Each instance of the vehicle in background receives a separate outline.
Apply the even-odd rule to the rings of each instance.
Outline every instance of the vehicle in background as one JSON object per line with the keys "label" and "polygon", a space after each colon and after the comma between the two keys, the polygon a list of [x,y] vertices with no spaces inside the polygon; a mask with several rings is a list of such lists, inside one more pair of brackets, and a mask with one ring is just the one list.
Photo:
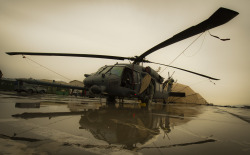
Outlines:
{"label": "vehicle in background", "polygon": [[36,93],[43,94],[47,92],[47,89],[41,86],[33,84],[29,84],[22,81],[18,81],[17,79],[15,87],[15,91],[20,92],[25,92],[31,94]]}

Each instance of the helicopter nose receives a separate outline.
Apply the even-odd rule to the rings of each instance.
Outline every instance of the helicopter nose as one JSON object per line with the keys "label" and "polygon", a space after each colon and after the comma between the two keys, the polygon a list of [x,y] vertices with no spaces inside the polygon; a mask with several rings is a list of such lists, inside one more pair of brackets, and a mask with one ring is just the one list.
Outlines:
{"label": "helicopter nose", "polygon": [[90,89],[91,92],[95,94],[99,94],[103,92],[101,91],[104,91],[105,88],[99,87],[101,86],[93,85]]}

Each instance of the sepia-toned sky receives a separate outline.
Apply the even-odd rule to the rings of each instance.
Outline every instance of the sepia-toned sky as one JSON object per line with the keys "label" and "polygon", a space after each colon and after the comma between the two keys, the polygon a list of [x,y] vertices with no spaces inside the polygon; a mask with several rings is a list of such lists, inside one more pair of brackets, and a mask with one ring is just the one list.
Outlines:
{"label": "sepia-toned sky", "polygon": [[[171,75],[175,71],[173,78],[178,82],[189,86],[194,90],[199,93],[209,102],[221,105],[250,105],[250,44],[250,13],[249,8],[250,4],[250,0],[161,0],[85,0],[0,0],[0,69],[6,78],[25,78],[50,79],[68,81],[68,79],[83,81],[85,73],[93,73],[99,68],[105,65],[111,65],[117,62],[126,63],[130,61],[119,61],[85,58],[57,57],[49,57],[27,56],[30,59],[68,78],[66,79],[21,56],[10,56],[5,54],[5,52],[17,51],[26,52],[50,52],[73,53],[86,53],[110,55],[131,57],[142,53],[159,43],[167,39],[191,26],[195,25],[206,19],[220,7],[228,8],[236,11],[240,13],[236,18],[226,24],[210,30],[210,33],[221,38],[229,38],[232,40],[224,42],[210,36],[208,32],[205,33],[193,44],[171,65],[190,70],[221,79],[218,81],[213,81],[185,72],[168,68],[162,72],[165,67],[161,66],[160,72],[163,77],[167,78],[169,71]],[[146,57],[148,60],[161,63],[168,64],[172,61],[199,36],[198,35],[159,50]],[[150,65],[153,69],[158,69],[159,65]]]}

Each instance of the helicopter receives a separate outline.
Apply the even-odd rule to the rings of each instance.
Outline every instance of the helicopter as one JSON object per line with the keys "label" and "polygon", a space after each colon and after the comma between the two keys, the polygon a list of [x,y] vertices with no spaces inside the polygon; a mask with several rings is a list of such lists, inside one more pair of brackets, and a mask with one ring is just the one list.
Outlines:
{"label": "helicopter", "polygon": [[83,81],[85,90],[88,90],[91,94],[96,95],[103,95],[107,96],[107,101],[115,101],[116,98],[125,98],[123,97],[137,98],[148,105],[154,99],[163,99],[164,102],[169,96],[173,96],[184,97],[186,93],[176,92],[171,92],[174,81],[172,77],[168,77],[168,79],[164,81],[164,78],[158,74],[159,73],[148,66],[144,67],[140,64],[147,63],[156,64],[165,66],[181,70],[187,72],[213,80],[220,80],[209,76],[184,69],[160,63],[150,61],[146,60],[146,56],[160,49],[175,43],[193,36],[199,34],[226,23],[238,15],[239,13],[235,11],[225,8],[220,8],[216,11],[207,19],[194,26],[192,26],[185,30],[162,42],[146,51],[139,56],[131,57],[114,56],[108,55],[86,54],[60,53],[29,52],[5,52],[9,55],[21,55],[44,56],[56,56],[79,57],[97,58],[102,59],[122,60],[126,60],[133,61],[133,63],[127,64],[117,63],[113,65],[107,65],[100,68],[97,72],[90,74],[84,74],[85,78]]}

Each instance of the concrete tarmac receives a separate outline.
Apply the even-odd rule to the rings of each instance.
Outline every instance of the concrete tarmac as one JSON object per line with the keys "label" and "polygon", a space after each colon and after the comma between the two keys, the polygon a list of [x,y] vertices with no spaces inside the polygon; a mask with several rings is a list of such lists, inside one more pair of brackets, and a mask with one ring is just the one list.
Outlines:
{"label": "concrete tarmac", "polygon": [[224,107],[184,104],[170,104],[154,103],[147,107],[135,100],[124,100],[124,103],[108,104],[105,99],[77,97],[73,96],[37,95],[18,94],[14,92],[0,92],[0,154],[86,154],[147,154],[145,155],[157,154],[250,154],[250,109]]}

